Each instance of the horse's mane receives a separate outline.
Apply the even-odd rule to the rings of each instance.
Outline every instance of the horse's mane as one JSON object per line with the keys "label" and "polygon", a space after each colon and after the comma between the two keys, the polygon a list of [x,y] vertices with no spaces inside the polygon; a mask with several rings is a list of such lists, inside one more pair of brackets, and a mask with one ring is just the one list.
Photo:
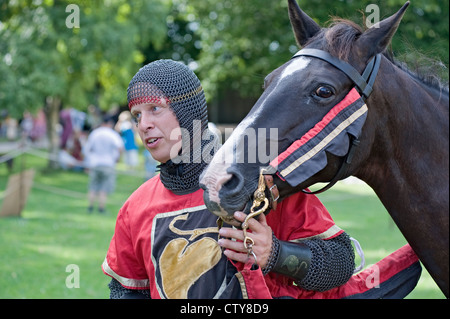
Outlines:
{"label": "horse's mane", "polygon": [[[348,61],[349,56],[355,40],[364,33],[364,29],[354,22],[349,20],[338,18],[332,18],[329,27],[324,29],[311,40],[321,37],[323,40],[324,50],[344,61]],[[436,75],[438,69],[448,69],[441,61],[431,59],[420,53],[416,52],[419,58],[420,66],[418,62],[414,67],[416,71],[412,71],[405,62],[397,61],[394,57],[392,50],[386,50],[383,54],[390,61],[413,77],[425,84],[441,91],[445,91],[448,95],[449,91],[448,82],[445,82]]]}

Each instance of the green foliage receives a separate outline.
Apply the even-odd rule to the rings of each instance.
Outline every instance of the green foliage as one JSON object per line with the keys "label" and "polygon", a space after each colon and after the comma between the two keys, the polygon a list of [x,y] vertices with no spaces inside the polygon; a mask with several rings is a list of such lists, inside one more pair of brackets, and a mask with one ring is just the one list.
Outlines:
{"label": "green foliage", "polygon": [[[150,43],[160,48],[166,32],[165,19],[168,9],[164,1],[126,0],[108,1],[67,1],[18,1],[2,4],[0,19],[0,35],[2,39],[0,46],[0,105],[16,116],[20,115],[25,109],[32,110],[42,107],[47,96],[58,97],[64,105],[86,110],[88,104],[96,104],[105,109],[114,104],[123,104],[126,100],[126,89],[130,80],[143,61],[140,51]],[[67,6],[74,3],[78,5],[79,11],[79,28],[71,28],[67,26],[67,20],[71,21],[72,12]]]}
{"label": "green foliage", "polygon": [[[126,89],[128,82],[142,64],[161,58],[170,58],[183,61],[194,68],[202,81],[209,101],[221,90],[234,89],[239,91],[242,96],[257,97],[261,94],[261,87],[265,76],[290,58],[298,49],[293,36],[287,13],[287,0],[132,0],[85,1],[61,0],[16,0],[0,3],[0,106],[20,115],[24,109],[35,109],[42,106],[47,96],[58,97],[64,105],[84,109],[90,104],[100,105],[105,109],[114,104],[124,104],[126,100]],[[448,82],[449,44],[449,2],[436,0],[413,0],[407,11],[392,44],[395,57],[408,63],[412,69],[439,75],[444,81]],[[380,18],[386,18],[398,10],[405,0],[374,0],[370,1],[338,0],[298,0],[300,7],[321,25],[325,27],[333,16],[350,19],[360,24],[365,25],[366,6],[375,3],[380,8]],[[66,5],[76,3],[80,9],[80,28],[67,28],[65,22],[71,12],[66,12]]]}
{"label": "green foliage", "polygon": [[197,22],[198,28],[197,33],[200,38],[201,50],[199,61],[200,67],[199,72],[202,77],[206,92],[214,91],[222,85],[235,89],[239,89],[243,96],[257,96],[260,92],[265,75],[286,60],[297,50],[295,44],[287,15],[287,1],[242,1],[236,0],[218,1],[212,0],[206,1],[194,0],[185,2],[187,17]]}

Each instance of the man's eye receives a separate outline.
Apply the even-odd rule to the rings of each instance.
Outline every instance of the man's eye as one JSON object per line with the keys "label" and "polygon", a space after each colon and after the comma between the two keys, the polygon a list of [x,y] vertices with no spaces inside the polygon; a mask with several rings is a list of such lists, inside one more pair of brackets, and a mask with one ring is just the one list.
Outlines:
{"label": "man's eye", "polygon": [[136,114],[132,114],[133,121],[134,121],[136,125],[138,124],[141,117],[141,114],[139,113],[134,113]]}

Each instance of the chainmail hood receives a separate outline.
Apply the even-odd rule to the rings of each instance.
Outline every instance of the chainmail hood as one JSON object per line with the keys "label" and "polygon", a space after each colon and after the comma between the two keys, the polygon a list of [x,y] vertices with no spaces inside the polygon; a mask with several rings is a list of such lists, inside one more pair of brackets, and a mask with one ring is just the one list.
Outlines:
{"label": "chainmail hood", "polygon": [[156,103],[165,99],[177,118],[182,132],[182,149],[178,156],[159,166],[161,180],[165,187],[177,194],[189,193],[199,189],[199,176],[211,159],[219,144],[218,138],[208,130],[208,118],[206,101],[201,84],[195,73],[182,63],[171,60],[157,60],[142,67],[132,79],[128,87],[127,94],[129,108],[142,103]]}

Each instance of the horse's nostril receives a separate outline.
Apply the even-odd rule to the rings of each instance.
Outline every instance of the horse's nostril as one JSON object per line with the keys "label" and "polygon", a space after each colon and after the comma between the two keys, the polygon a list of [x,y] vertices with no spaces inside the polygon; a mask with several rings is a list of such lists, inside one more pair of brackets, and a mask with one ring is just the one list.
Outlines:
{"label": "horse's nostril", "polygon": [[243,189],[245,180],[243,175],[239,172],[231,168],[227,170],[227,173],[231,174],[231,177],[222,187],[221,193],[222,192],[227,196],[231,197],[236,195],[240,193]]}

